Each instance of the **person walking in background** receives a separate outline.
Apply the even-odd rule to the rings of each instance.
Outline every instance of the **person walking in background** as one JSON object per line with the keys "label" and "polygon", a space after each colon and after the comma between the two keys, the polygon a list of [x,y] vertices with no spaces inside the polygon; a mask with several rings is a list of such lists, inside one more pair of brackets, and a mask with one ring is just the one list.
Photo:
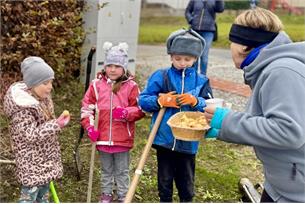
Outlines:
{"label": "person walking in background", "polygon": [[215,19],[216,17],[216,13],[220,13],[224,11],[224,0],[190,0],[185,11],[185,17],[187,21],[191,28],[201,35],[205,40],[206,44],[205,48],[202,54],[198,60],[197,63],[198,68],[200,68],[200,73],[206,75],[208,62],[208,58],[209,50],[212,44],[213,39],[215,34],[216,36],[217,27]]}
{"label": "person walking in background", "polygon": [[236,67],[243,70],[245,83],[253,90],[245,112],[235,112],[222,108],[205,108],[205,114],[209,121],[212,128],[208,132],[207,137],[214,137],[227,142],[253,146],[258,158],[263,163],[265,182],[261,202],[284,202],[288,203],[299,202],[305,202],[305,96],[305,58],[304,54],[305,42],[293,43],[283,29],[282,23],[278,17],[270,11],[257,7],[254,9],[246,10],[237,17],[231,28],[229,36],[231,43],[231,49],[232,57]]}
{"label": "person walking in background", "polygon": [[67,125],[70,119],[69,114],[62,113],[56,120],[54,113],[53,103],[51,98],[52,82],[54,78],[54,72],[50,66],[40,57],[32,56],[24,59],[21,65],[21,70],[23,77],[23,81],[12,84],[8,90],[4,98],[4,111],[8,116],[10,120],[10,126],[11,144],[15,159],[16,165],[16,174],[18,182],[21,184],[21,194],[18,202],[39,203],[48,202],[49,196],[49,185],[51,181],[61,178],[63,174],[63,169],[60,152],[60,147],[58,139],[58,135],[62,129]]}
{"label": "person walking in background", "polygon": [[[133,147],[135,130],[135,122],[146,115],[142,112],[138,105],[138,101],[139,89],[133,77],[127,69],[128,61],[128,54],[127,56],[128,46],[126,43],[121,43],[116,46],[109,42],[105,42],[104,49],[106,54],[105,59],[105,68],[98,74],[97,79],[93,80],[88,89],[82,101],[81,116],[81,121],[82,125],[88,132],[88,136],[92,142],[97,142],[97,149],[100,154],[102,177],[101,181],[102,193],[100,201],[104,203],[108,203],[113,201],[113,181],[117,186],[118,201],[123,203],[129,186],[129,150]],[[99,112],[98,129],[94,130],[94,114],[96,106]]]}
{"label": "person walking in background", "polygon": [[258,0],[249,0],[250,4],[250,8],[253,9],[255,9],[258,3]]}
{"label": "person walking in background", "polygon": [[151,124],[152,127],[159,112],[162,107],[166,107],[166,110],[157,132],[152,146],[157,150],[158,176],[158,187],[160,202],[172,202],[173,190],[173,182],[175,181],[179,196],[180,202],[191,202],[193,198],[194,194],[195,166],[195,156],[198,150],[199,141],[184,141],[175,139],[167,122],[170,117],[180,111],[199,111],[203,112],[205,105],[205,99],[212,97],[212,91],[206,76],[198,74],[193,65],[204,49],[204,39],[197,33],[191,30],[185,30],[181,29],[170,34],[167,40],[167,52],[170,56],[172,64],[169,68],[158,70],[151,75],[144,90],[140,93],[139,103],[143,110],[149,112],[153,113]]}

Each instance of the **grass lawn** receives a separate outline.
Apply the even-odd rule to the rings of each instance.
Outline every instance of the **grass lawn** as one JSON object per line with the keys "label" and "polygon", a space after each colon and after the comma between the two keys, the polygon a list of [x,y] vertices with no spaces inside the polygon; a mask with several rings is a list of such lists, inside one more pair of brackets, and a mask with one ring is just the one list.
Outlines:
{"label": "grass lawn", "polygon": [[[239,202],[242,196],[238,187],[238,182],[241,177],[249,177],[254,183],[262,181],[261,165],[256,159],[251,148],[245,146],[230,144],[215,140],[202,140],[196,159],[196,195],[193,202]],[[65,109],[69,110],[72,115],[71,122],[67,128],[60,134],[60,139],[62,154],[62,159],[64,166],[64,177],[59,181],[55,182],[58,195],[61,202],[86,202],[86,198],[91,147],[90,143],[86,135],[80,148],[83,165],[82,175],[80,182],[76,178],[76,170],[73,155],[73,149],[79,136],[80,101],[83,95],[83,85],[76,80],[65,83],[53,92],[56,115],[58,115]],[[155,17],[153,18],[142,18],[141,21],[139,43],[156,44],[164,44],[166,39],[171,32],[182,27],[187,27],[183,17]],[[157,183],[157,179],[156,175],[157,169],[155,151],[151,149],[151,153],[146,164],[135,195],[134,202],[158,202]],[[1,164],[0,173],[0,202],[17,202],[19,195],[19,186],[14,177],[14,166],[9,164]],[[131,169],[130,174],[131,178],[136,167],[145,144],[149,131],[150,118],[146,117],[137,123],[135,147],[131,150]],[[304,40],[304,17],[281,16],[287,31],[291,36],[294,41]],[[219,39],[214,46],[227,48],[229,44],[227,37],[233,16],[218,15]],[[96,155],[92,197],[92,202],[97,202],[100,194],[100,180],[101,174],[99,164],[98,155]],[[0,148],[3,151],[4,146],[2,142],[4,140],[8,141],[8,122],[4,115],[0,111],[0,135],[1,139]],[[145,79],[141,79],[137,77],[139,84],[144,84]],[[177,190],[174,195],[174,201],[178,202]]]}
{"label": "grass lawn", "polygon": [[[238,180],[242,177],[248,176],[254,182],[261,181],[261,164],[254,158],[252,149],[242,146],[224,143],[220,141],[213,140],[209,141],[201,141],[200,149],[196,159],[196,195],[193,202],[239,202],[242,196],[238,188]],[[85,137],[80,148],[81,156],[83,163],[83,169],[80,182],[76,178],[76,170],[73,155],[73,149],[78,139],[80,126],[79,122],[80,108],[80,102],[83,95],[83,85],[76,81],[71,81],[56,89],[53,93],[56,115],[58,115],[65,109],[69,110],[72,115],[72,120],[68,127],[60,134],[60,139],[62,154],[62,159],[64,166],[64,177],[59,181],[55,182],[57,193],[61,202],[86,202],[86,198],[91,147],[89,140]],[[152,149],[139,183],[133,202],[158,202],[156,168],[156,161],[155,150]],[[1,164],[0,197],[0,202],[17,202],[19,195],[19,186],[14,177],[14,166],[9,164]],[[137,123],[135,147],[132,149],[131,154],[130,176],[133,177],[133,173],[138,163],[141,154],[146,143],[146,139],[149,134],[149,128],[150,118],[146,117]],[[96,157],[92,195],[92,202],[97,202],[100,194],[100,178],[101,174],[99,165],[98,153]],[[0,137],[8,139],[8,133],[7,131],[8,121],[2,114],[0,120],[1,133]],[[177,190],[175,191],[174,200],[178,202]],[[139,85],[144,83],[138,81]]]}
{"label": "grass lawn", "polygon": [[[142,44],[164,44],[169,34],[173,31],[182,28],[188,28],[187,24],[184,17],[147,17],[145,18],[141,18],[140,24],[139,43]],[[305,23],[304,16],[299,16],[281,15],[279,16],[283,23],[285,28],[284,29],[290,36],[293,41],[305,41]],[[233,15],[223,14],[217,15],[218,31],[218,40],[212,46],[217,47],[228,48],[229,46],[228,34],[232,23],[235,17]]]}

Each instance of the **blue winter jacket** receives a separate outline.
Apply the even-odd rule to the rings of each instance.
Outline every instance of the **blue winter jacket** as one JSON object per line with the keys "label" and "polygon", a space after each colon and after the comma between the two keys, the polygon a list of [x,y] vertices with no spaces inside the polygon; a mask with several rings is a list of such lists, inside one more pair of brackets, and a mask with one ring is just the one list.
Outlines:
{"label": "blue winter jacket", "polygon": [[222,0],[190,0],[187,7],[185,11],[185,16],[187,21],[190,25],[193,30],[200,31],[209,31],[213,32],[216,30],[215,25],[215,21],[216,13],[220,13],[224,11],[224,1]]}
{"label": "blue winter jacket", "polygon": [[155,122],[158,113],[160,109],[160,107],[157,101],[159,93],[167,93],[170,91],[176,91],[177,94],[186,93],[191,94],[197,98],[198,102],[196,106],[192,107],[188,105],[181,106],[181,109],[171,108],[167,108],[153,143],[155,145],[161,146],[179,152],[190,154],[197,154],[199,142],[195,142],[183,141],[174,139],[174,137],[169,126],[167,124],[168,119],[177,112],[182,111],[199,111],[203,112],[206,105],[204,100],[208,98],[213,94],[211,88],[209,84],[209,80],[203,75],[197,73],[193,67],[182,70],[178,70],[174,67],[170,67],[170,68],[158,70],[154,73],[150,77],[145,88],[139,97],[139,104],[144,111],[153,113],[151,128]]}

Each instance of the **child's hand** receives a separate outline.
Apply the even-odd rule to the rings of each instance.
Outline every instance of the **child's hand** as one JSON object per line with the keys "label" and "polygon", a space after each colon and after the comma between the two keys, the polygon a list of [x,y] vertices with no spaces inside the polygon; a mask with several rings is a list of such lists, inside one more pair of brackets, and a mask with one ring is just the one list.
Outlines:
{"label": "child's hand", "polygon": [[198,101],[197,101],[196,97],[192,96],[194,95],[188,94],[179,94],[181,95],[177,96],[177,103],[179,106],[184,105],[189,105],[194,106],[196,105]]}
{"label": "child's hand", "polygon": [[59,117],[58,117],[56,121],[60,127],[61,128],[65,127],[69,122],[70,120],[70,115],[68,111],[66,110],[64,111],[63,112]]}
{"label": "child's hand", "polygon": [[173,93],[175,92],[171,92],[164,94],[160,94],[159,99],[158,97],[158,102],[161,108],[162,107],[167,107],[180,108],[177,103],[176,100],[177,96],[178,95]]}
{"label": "child's hand", "polygon": [[99,132],[93,128],[95,127],[93,126],[89,126],[87,129],[89,140],[90,138],[91,142],[96,142],[99,136]]}
{"label": "child's hand", "polygon": [[127,109],[126,109],[122,107],[119,106],[115,107],[112,111],[112,115],[113,119],[118,120],[125,120],[127,118],[128,114],[128,113]]}

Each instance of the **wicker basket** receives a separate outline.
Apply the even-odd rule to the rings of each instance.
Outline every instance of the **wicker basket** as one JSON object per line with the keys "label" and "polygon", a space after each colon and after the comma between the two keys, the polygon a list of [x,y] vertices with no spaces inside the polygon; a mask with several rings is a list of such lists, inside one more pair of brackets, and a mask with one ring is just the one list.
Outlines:
{"label": "wicker basket", "polygon": [[173,134],[176,139],[187,141],[198,141],[202,139],[206,132],[210,127],[209,125],[206,126],[202,128],[196,128],[180,127],[179,124],[181,121],[182,116],[185,115],[189,118],[197,119],[198,118],[205,115],[201,112],[178,112],[170,118],[169,119],[167,122],[167,123],[171,128]]}

